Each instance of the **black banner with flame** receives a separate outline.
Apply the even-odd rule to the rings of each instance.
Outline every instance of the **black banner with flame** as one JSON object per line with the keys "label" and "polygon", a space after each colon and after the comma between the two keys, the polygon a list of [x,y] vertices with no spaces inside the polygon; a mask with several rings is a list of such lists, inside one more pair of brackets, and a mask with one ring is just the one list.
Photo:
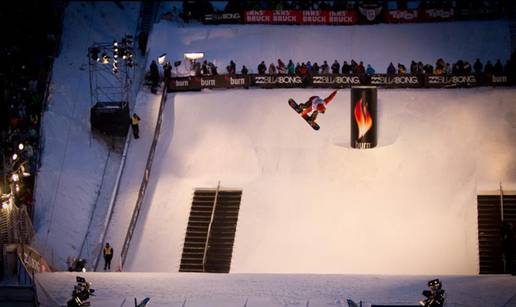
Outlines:
{"label": "black banner with flame", "polygon": [[377,144],[377,128],[378,124],[377,119],[377,88],[368,86],[352,87],[351,90],[351,147],[354,148],[363,149],[374,148]]}

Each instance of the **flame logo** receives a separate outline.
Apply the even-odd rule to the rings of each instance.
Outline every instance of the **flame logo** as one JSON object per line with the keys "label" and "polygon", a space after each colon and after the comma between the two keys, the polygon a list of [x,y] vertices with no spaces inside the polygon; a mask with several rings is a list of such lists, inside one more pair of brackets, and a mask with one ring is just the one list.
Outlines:
{"label": "flame logo", "polygon": [[363,97],[356,105],[354,111],[355,118],[358,128],[359,132],[358,139],[360,139],[365,136],[366,133],[371,129],[373,122],[372,118],[369,113],[368,109],[368,105],[367,102],[362,103]]}

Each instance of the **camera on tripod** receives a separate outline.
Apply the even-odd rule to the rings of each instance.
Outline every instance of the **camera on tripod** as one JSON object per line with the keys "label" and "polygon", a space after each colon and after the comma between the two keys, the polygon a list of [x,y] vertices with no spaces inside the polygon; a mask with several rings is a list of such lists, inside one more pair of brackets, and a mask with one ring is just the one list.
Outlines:
{"label": "camera on tripod", "polygon": [[72,297],[67,303],[67,307],[82,307],[91,306],[90,302],[87,302],[90,296],[94,296],[95,290],[91,288],[91,283],[86,281],[86,279],[80,276],[76,276],[76,280],[77,284],[75,285],[72,293]]}
{"label": "camera on tripod", "polygon": [[425,290],[421,293],[427,298],[420,301],[420,305],[426,307],[441,307],[444,305],[445,297],[445,291],[442,287],[442,282],[438,279],[429,280],[427,284],[430,290]]}

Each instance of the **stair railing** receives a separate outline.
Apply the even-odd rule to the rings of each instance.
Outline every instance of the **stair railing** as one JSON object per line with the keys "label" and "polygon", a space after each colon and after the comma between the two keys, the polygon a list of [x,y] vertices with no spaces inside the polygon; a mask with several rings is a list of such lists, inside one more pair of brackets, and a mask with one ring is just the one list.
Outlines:
{"label": "stair railing", "polygon": [[212,225],[214,220],[214,216],[217,204],[219,190],[220,188],[220,182],[219,180],[215,194],[215,197],[212,209],[210,221],[208,227],[208,229],[205,244],[203,255],[203,272],[206,272],[207,253],[209,246],[209,242],[211,235]]}

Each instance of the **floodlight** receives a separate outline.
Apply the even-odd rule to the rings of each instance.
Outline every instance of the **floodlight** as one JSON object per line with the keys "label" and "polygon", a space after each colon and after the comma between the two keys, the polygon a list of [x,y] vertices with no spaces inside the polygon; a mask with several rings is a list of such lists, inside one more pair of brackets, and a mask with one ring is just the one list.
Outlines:
{"label": "floodlight", "polygon": [[20,166],[21,172],[23,177],[29,177],[30,175],[31,174],[27,171],[26,170],[25,166],[23,165]]}
{"label": "floodlight", "polygon": [[18,157],[18,156],[16,153],[12,155],[12,160],[15,161]]}
{"label": "floodlight", "polygon": [[24,148],[24,144],[22,143],[21,142],[18,146],[19,150],[23,150]]}
{"label": "floodlight", "polygon": [[163,65],[166,63],[166,53],[161,54],[158,58],[158,64]]}
{"label": "floodlight", "polygon": [[19,180],[19,175],[15,173],[13,174],[12,174],[11,178],[13,182],[18,182]]}
{"label": "floodlight", "polygon": [[116,74],[119,72],[118,62],[117,64],[116,58],[113,63],[112,71],[115,75]]}
{"label": "floodlight", "polygon": [[195,52],[191,53],[184,53],[184,57],[189,60],[193,61],[194,60],[202,59],[204,57],[204,53],[202,52]]}

